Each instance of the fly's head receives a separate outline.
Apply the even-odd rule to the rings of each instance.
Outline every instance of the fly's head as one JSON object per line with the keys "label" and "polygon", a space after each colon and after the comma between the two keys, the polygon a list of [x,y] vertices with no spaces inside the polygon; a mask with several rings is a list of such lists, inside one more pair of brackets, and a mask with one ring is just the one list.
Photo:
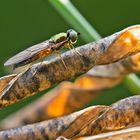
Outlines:
{"label": "fly's head", "polygon": [[74,31],[76,30],[70,29],[68,30],[67,31],[67,37],[68,41],[72,44],[75,44],[77,42],[78,38],[78,37],[80,34],[81,33]]}

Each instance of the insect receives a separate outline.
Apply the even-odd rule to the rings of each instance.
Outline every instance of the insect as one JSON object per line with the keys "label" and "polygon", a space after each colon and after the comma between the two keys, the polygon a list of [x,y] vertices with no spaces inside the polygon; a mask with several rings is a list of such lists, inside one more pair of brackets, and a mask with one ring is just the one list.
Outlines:
{"label": "insect", "polygon": [[[28,48],[12,57],[5,62],[4,65],[5,66],[12,66],[13,68],[13,70],[17,68],[25,65],[30,64],[35,61],[38,60],[42,60],[47,56],[55,52],[56,53],[60,56],[63,63],[65,67],[67,67],[66,66],[60,54],[59,55],[59,50],[63,47],[71,49],[74,49],[74,46],[73,46],[77,41],[78,37],[80,33],[79,33],[72,29],[68,29],[66,33],[60,33],[53,36],[48,40],[33,46]],[[77,53],[79,53],[78,51]]]}

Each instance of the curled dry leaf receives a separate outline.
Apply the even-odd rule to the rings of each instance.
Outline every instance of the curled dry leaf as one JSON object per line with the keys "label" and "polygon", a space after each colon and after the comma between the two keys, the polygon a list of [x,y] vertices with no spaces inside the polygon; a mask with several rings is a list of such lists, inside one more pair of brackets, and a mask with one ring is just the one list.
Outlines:
{"label": "curled dry leaf", "polygon": [[[60,134],[63,131],[71,124],[76,120],[77,121],[75,122],[81,126],[80,122],[83,121],[86,123],[84,124],[85,126],[87,122],[88,123],[93,119],[97,117],[109,107],[105,106],[94,106],[96,107],[91,107],[83,110],[81,111],[76,112],[67,116],[62,117],[55,119],[50,120],[39,123],[34,124],[21,127],[22,128],[14,128],[9,130],[3,131],[0,132],[0,140],[10,139],[13,140],[19,139],[22,140],[30,140],[39,139],[44,140],[48,139],[49,140],[53,140],[57,138]],[[78,122],[78,118],[80,117],[80,119]],[[86,118],[84,117],[88,117],[88,119]]]}
{"label": "curled dry leaf", "polygon": [[11,74],[13,75],[8,75],[1,78],[0,79],[0,93],[2,93],[2,92],[6,87],[12,79],[13,79],[18,75],[15,74]]}
{"label": "curled dry leaf", "polygon": [[63,136],[67,138],[72,138],[84,136],[88,136],[97,134],[105,132],[112,131],[124,128],[129,126],[130,125],[138,123],[140,120],[140,96],[138,95],[139,96],[134,96],[127,98],[124,99],[119,101],[112,105],[111,104],[111,108],[110,108],[103,113],[96,119],[94,120],[88,125],[78,133],[73,133],[69,132],[69,129],[67,129],[62,133],[62,137]]}
{"label": "curled dry leaf", "polygon": [[[93,42],[77,48],[77,50],[81,55],[76,54],[74,51],[69,51],[63,54],[62,57],[65,62],[67,66],[67,71],[65,68],[62,63],[60,58],[55,59],[50,61],[51,62],[44,62],[40,67],[40,64],[33,65],[30,69],[23,73],[18,76],[17,76],[16,80],[6,87],[5,86],[5,90],[1,93],[0,100],[0,104],[1,108],[5,106],[9,105],[22,99],[23,98],[30,96],[38,92],[51,87],[57,83],[61,82],[61,81],[70,79],[71,78],[76,77],[84,73],[85,73],[95,65],[112,63],[128,56],[136,53],[140,51],[140,46],[139,42],[140,38],[140,27],[139,25],[137,26],[133,26],[122,31],[100,40],[97,42]],[[36,74],[34,76],[34,74],[36,70]]]}
{"label": "curled dry leaf", "polygon": [[94,68],[87,72],[88,75],[97,77],[97,76],[101,77],[112,78],[122,77],[128,75],[126,74],[135,73],[139,73],[140,71],[140,53],[138,53],[134,55],[120,61],[115,63],[113,63],[106,65],[95,66]]}
{"label": "curled dry leaf", "polygon": [[67,137],[65,138],[71,139],[78,138],[84,136],[94,135],[102,133],[126,128],[134,126],[139,124],[140,120],[140,96],[133,96],[119,101],[109,107],[110,106],[99,106],[91,107],[75,113],[62,117],[30,125],[24,126],[20,128],[15,128],[0,132],[0,140],[5,140],[3,139],[10,138],[11,140],[18,139],[23,140],[27,139],[32,140],[36,138],[37,139],[44,139],[53,140],[60,136]]}
{"label": "curled dry leaf", "polygon": [[100,95],[101,91],[102,91],[107,88],[111,88],[116,85],[120,83],[125,75],[132,72],[139,72],[140,70],[140,53],[137,54],[130,57],[115,63],[107,65],[99,66],[97,66],[88,72],[87,73],[87,74],[80,77],[76,80],[74,84],[69,82],[64,82],[48,93],[44,95],[41,98],[20,110],[18,112],[11,115],[5,119],[0,122],[0,125],[1,129],[5,129],[10,128],[17,127],[31,123],[42,121],[47,119],[64,115],[71,113],[83,107],[92,100],[99,95]]}
{"label": "curled dry leaf", "polygon": [[[102,134],[99,134],[94,136],[84,137],[83,138],[77,138],[73,140],[139,140],[140,139],[140,127],[132,127],[132,128],[127,128],[122,130],[114,131],[113,132],[102,133]],[[64,140],[67,140],[67,138],[64,137],[59,137],[57,140],[61,140],[63,138]],[[61,138],[61,139],[59,139],[59,138]]]}
{"label": "curled dry leaf", "polygon": [[41,121],[52,118],[64,115],[70,113],[71,113],[72,109],[74,112],[77,108],[81,108],[82,105],[85,101],[85,104],[90,100],[94,98],[99,94],[98,92],[94,94],[93,93],[92,91],[88,90],[86,92],[82,92],[82,90],[74,89],[73,88],[73,84],[68,82],[63,82],[65,83],[62,83],[54,89],[49,92],[39,99],[39,101],[33,103],[29,106],[25,107],[25,108],[20,110],[15,114],[12,115],[5,119],[0,122],[0,127],[1,129],[5,129],[9,128],[18,127],[23,125]]}

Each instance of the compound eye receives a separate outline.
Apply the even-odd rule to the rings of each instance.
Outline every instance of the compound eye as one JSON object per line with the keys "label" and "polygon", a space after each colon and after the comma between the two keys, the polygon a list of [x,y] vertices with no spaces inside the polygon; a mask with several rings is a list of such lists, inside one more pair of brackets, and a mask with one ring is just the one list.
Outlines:
{"label": "compound eye", "polygon": [[78,33],[74,30],[71,29],[67,31],[67,37],[70,41],[72,44],[76,43],[76,42],[78,38]]}

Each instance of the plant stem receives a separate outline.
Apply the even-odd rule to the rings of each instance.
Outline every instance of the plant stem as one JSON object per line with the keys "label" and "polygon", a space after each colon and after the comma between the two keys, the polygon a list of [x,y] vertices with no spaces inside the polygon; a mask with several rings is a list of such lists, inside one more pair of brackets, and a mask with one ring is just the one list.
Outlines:
{"label": "plant stem", "polygon": [[[49,0],[49,1],[55,8],[64,18],[70,25],[78,30],[82,35],[83,40],[87,42],[90,42],[95,40],[99,40],[101,37],[96,31],[89,23],[80,13],[69,0]],[[136,94],[140,94],[140,81],[138,77],[134,74],[129,74],[131,75],[126,76],[123,82],[123,83],[132,93]]]}
{"label": "plant stem", "polygon": [[94,40],[99,40],[101,37],[96,31],[87,21],[79,12],[73,5],[69,0],[49,0],[49,1],[56,9],[64,18],[67,22],[79,32],[81,33],[81,37],[82,37],[84,41],[89,42],[93,41]]}
{"label": "plant stem", "polygon": [[124,86],[125,84],[129,90],[130,91],[135,94],[140,94],[140,79],[134,74],[130,74],[124,78],[123,82]]}

